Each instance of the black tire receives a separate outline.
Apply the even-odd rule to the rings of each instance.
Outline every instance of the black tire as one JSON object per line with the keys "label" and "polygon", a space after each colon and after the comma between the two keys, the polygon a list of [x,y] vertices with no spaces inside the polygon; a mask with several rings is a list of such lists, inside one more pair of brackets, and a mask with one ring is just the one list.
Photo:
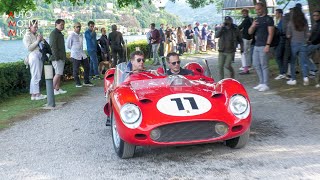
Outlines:
{"label": "black tire", "polygon": [[111,120],[111,132],[112,136],[113,144],[115,151],[120,158],[124,159],[131,158],[133,157],[135,152],[136,146],[128,143],[122,140],[119,135],[117,131],[114,117],[114,113],[112,113]]}
{"label": "black tire", "polygon": [[242,148],[248,143],[249,139],[250,131],[250,127],[244,134],[238,137],[228,140],[226,140],[226,146],[227,146],[231,148],[238,149]]}

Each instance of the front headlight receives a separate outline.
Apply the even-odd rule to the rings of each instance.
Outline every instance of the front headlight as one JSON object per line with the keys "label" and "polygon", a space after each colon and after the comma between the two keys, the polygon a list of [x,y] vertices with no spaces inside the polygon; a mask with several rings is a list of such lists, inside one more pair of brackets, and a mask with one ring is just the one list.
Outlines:
{"label": "front headlight", "polygon": [[247,118],[250,112],[250,108],[249,103],[245,97],[241,95],[237,94],[237,95],[232,96],[229,102],[229,107],[232,113],[237,117],[242,119]]}
{"label": "front headlight", "polygon": [[121,107],[120,112],[120,116],[123,122],[127,127],[131,128],[135,128],[139,126],[141,122],[141,112],[138,106],[134,105],[135,104],[128,103]]}

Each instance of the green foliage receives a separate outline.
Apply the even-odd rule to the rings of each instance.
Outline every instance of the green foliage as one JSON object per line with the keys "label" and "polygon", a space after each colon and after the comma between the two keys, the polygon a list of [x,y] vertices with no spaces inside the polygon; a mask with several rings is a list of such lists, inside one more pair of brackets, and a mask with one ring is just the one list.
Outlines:
{"label": "green foliage", "polygon": [[[8,98],[19,94],[28,92],[29,91],[30,79],[31,79],[30,72],[30,68],[26,69],[26,67],[23,62],[24,61],[17,61],[19,62],[9,63],[0,63],[0,103],[5,101]],[[64,72],[65,76],[64,75],[64,80],[67,80],[72,79],[72,62],[68,60],[69,61],[66,61]],[[43,75],[40,86],[44,86],[45,84],[44,75]],[[69,56],[69,54],[66,55]]]}
{"label": "green foliage", "polygon": [[128,54],[130,54],[130,53],[135,51],[137,46],[138,47],[139,47],[142,52],[143,50],[145,57],[149,57],[149,53],[147,47],[148,45],[146,40],[138,40],[140,41],[136,41],[128,43],[127,50],[128,48]]}
{"label": "green foliage", "polygon": [[9,14],[11,12],[25,12],[29,10],[35,10],[36,8],[36,4],[35,6],[34,0],[1,0],[0,7],[0,14],[4,13]]}
{"label": "green foliage", "polygon": [[0,63],[0,102],[2,102],[7,98],[13,95],[20,94],[18,93],[26,92],[28,89],[30,78],[30,74],[29,69],[27,69],[22,61],[18,61],[20,62],[8,63]]}

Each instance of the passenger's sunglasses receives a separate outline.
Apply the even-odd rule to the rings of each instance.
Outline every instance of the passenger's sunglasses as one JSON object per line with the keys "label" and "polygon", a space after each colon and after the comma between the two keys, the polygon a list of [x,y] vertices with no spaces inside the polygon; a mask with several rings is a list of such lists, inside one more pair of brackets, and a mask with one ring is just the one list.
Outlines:
{"label": "passenger's sunglasses", "polygon": [[139,63],[142,61],[144,64],[145,60],[141,58],[139,58],[135,60]]}
{"label": "passenger's sunglasses", "polygon": [[171,62],[172,65],[180,64],[181,62],[182,61],[178,61],[174,62]]}

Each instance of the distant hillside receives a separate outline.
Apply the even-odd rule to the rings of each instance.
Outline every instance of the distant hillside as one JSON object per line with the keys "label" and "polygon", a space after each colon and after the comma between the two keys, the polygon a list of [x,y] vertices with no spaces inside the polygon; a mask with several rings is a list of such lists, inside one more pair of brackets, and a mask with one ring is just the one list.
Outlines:
{"label": "distant hillside", "polygon": [[197,21],[201,23],[208,22],[206,23],[212,24],[221,23],[221,21],[222,15],[217,13],[217,12],[216,8],[214,4],[209,5],[202,8],[192,9],[188,4],[183,1],[177,1],[174,3],[170,1],[168,1],[165,6],[165,10],[170,13],[174,14],[180,17],[181,21],[185,23],[186,24],[193,23]]}
{"label": "distant hillside", "polygon": [[[82,26],[86,27],[89,20],[94,20],[98,28],[105,27],[110,33],[112,24],[118,24],[119,30],[128,34],[139,34],[144,32],[144,28],[149,28],[150,23],[154,23],[158,26],[162,23],[174,26],[181,26],[182,24],[178,16],[169,13],[156,7],[152,4],[147,3],[147,1],[143,3],[141,8],[136,9],[132,6],[127,6],[129,7],[119,9],[115,0],[92,0],[80,5],[73,6],[69,1],[65,1],[61,2],[55,1],[51,4],[47,4],[43,3],[43,0],[35,0],[37,7],[36,11],[32,12],[32,16],[28,18],[24,17],[15,19],[20,24],[27,25],[26,22],[33,19],[37,19],[44,23],[44,25],[39,27],[39,31],[47,35],[52,31],[55,20],[59,18],[63,19],[67,22],[65,27],[66,31],[73,31],[73,22],[81,22]],[[0,17],[0,28],[4,34],[8,34],[9,29],[8,27],[7,16]],[[21,25],[19,29],[23,29]]]}

